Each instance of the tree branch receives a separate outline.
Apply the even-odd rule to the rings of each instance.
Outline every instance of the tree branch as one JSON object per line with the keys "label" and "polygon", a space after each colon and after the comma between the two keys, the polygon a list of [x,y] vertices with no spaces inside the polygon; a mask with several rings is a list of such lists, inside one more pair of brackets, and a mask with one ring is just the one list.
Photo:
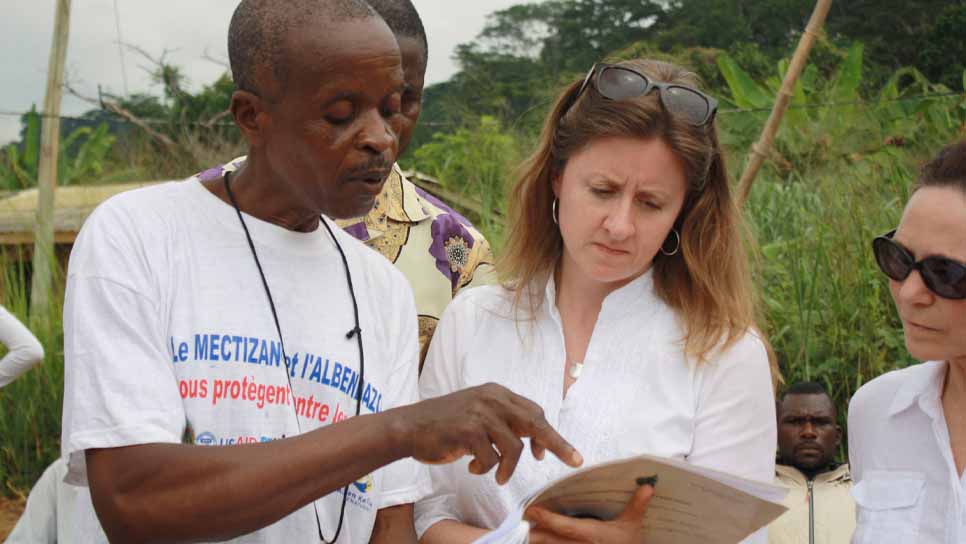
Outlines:
{"label": "tree branch", "polygon": [[206,121],[202,122],[201,126],[206,129],[210,129],[214,127],[218,122],[231,115],[231,110],[224,110],[215,115]]}
{"label": "tree branch", "polygon": [[166,62],[166,56],[174,50],[163,49],[160,57],[155,57],[139,46],[134,44],[123,43],[124,46],[142,57],[154,66],[153,69],[141,66],[155,81],[163,85],[169,98],[174,99],[184,94],[181,86],[183,75],[178,68]]}
{"label": "tree branch", "polygon": [[65,81],[64,86],[65,91],[79,99],[108,111],[112,112],[138,127],[151,137],[173,153],[178,153],[180,149],[176,142],[167,136],[151,128],[149,124],[132,113],[113,100],[105,99],[97,99],[90,97],[84,95],[72,87],[69,82]]}
{"label": "tree branch", "polygon": [[222,67],[230,71],[230,63],[226,60],[222,58],[218,58],[213,56],[209,54],[207,47],[202,56],[203,59],[213,63]]}

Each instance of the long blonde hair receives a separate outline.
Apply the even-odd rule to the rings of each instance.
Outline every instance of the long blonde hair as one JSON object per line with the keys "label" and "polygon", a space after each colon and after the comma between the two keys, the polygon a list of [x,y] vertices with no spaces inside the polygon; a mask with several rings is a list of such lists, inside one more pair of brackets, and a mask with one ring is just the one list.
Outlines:
{"label": "long blonde hair", "polygon": [[[594,140],[607,137],[661,138],[684,164],[688,182],[688,194],[674,227],[680,232],[680,251],[674,256],[657,255],[653,263],[655,291],[678,315],[685,327],[684,348],[686,354],[704,362],[715,349],[727,349],[749,330],[756,328],[756,298],[752,285],[745,242],[748,235],[731,192],[714,122],[701,128],[690,125],[665,112],[657,92],[635,98],[615,101],[602,98],[591,84],[575,102],[582,80],[574,80],[558,98],[545,124],[536,150],[523,165],[510,195],[508,241],[498,267],[502,284],[514,293],[514,302],[518,309],[525,297],[530,303],[527,313],[532,316],[542,301],[542,291],[530,288],[536,280],[546,281],[556,269],[564,249],[560,231],[551,219],[553,199],[552,180],[561,175],[570,157]],[[698,88],[698,76],[670,63],[639,59],[619,63],[653,79]]]}

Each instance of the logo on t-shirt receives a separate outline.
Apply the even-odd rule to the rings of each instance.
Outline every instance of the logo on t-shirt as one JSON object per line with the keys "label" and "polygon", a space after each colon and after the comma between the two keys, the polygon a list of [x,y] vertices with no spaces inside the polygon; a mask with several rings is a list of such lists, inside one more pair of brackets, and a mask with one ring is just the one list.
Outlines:
{"label": "logo on t-shirt", "polygon": [[360,493],[368,494],[372,487],[374,482],[371,474],[367,475],[353,483],[353,485]]}
{"label": "logo on t-shirt", "polygon": [[348,503],[366,511],[373,511],[373,502],[371,497],[374,492],[374,479],[371,473],[352,483],[348,489]]}

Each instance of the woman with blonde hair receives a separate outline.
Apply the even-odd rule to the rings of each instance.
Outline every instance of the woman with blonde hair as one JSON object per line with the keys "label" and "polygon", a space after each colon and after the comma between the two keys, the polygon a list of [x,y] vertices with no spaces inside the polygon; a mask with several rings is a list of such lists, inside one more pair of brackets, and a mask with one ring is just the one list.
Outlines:
{"label": "woman with blonde hair", "polygon": [[[745,251],[741,216],[732,197],[714,123],[716,101],[699,90],[696,75],[664,62],[635,60],[594,66],[584,80],[576,80],[563,91],[546,122],[538,147],[523,169],[511,195],[509,240],[501,262],[502,285],[468,290],[447,308],[430,348],[419,388],[428,399],[485,382],[499,383],[541,405],[549,421],[581,451],[588,465],[645,453],[664,456],[766,482],[773,480],[776,437],[775,408],[767,343],[756,330],[754,300]],[[417,529],[423,543],[470,542],[499,524],[529,492],[568,470],[552,459],[539,464],[526,455],[510,482],[470,477],[461,463],[432,469],[433,494],[416,505]],[[569,518],[538,509],[529,510],[530,542],[639,542],[643,514],[652,490],[645,486],[632,498],[619,518],[609,521]],[[492,452],[493,456],[517,458],[521,451]],[[748,541],[763,542],[763,533]],[[480,472],[471,462],[469,472]]]}

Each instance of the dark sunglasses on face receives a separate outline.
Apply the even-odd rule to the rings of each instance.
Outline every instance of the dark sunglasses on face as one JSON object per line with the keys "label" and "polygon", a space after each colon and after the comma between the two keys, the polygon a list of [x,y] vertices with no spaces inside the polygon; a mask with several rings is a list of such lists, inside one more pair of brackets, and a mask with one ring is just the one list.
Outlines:
{"label": "dark sunglasses on face", "polygon": [[693,88],[677,84],[654,81],[633,69],[616,65],[597,63],[591,68],[578,91],[567,108],[568,112],[591,83],[600,95],[611,100],[619,100],[646,95],[656,89],[660,92],[660,99],[667,112],[694,126],[704,126],[712,121],[717,109],[717,100]]}
{"label": "dark sunglasses on face", "polygon": [[913,270],[918,270],[926,287],[939,297],[950,299],[966,299],[966,264],[944,257],[932,256],[916,261],[909,251],[893,239],[895,230],[873,240],[873,249],[877,263],[885,275],[897,282],[905,281]]}

